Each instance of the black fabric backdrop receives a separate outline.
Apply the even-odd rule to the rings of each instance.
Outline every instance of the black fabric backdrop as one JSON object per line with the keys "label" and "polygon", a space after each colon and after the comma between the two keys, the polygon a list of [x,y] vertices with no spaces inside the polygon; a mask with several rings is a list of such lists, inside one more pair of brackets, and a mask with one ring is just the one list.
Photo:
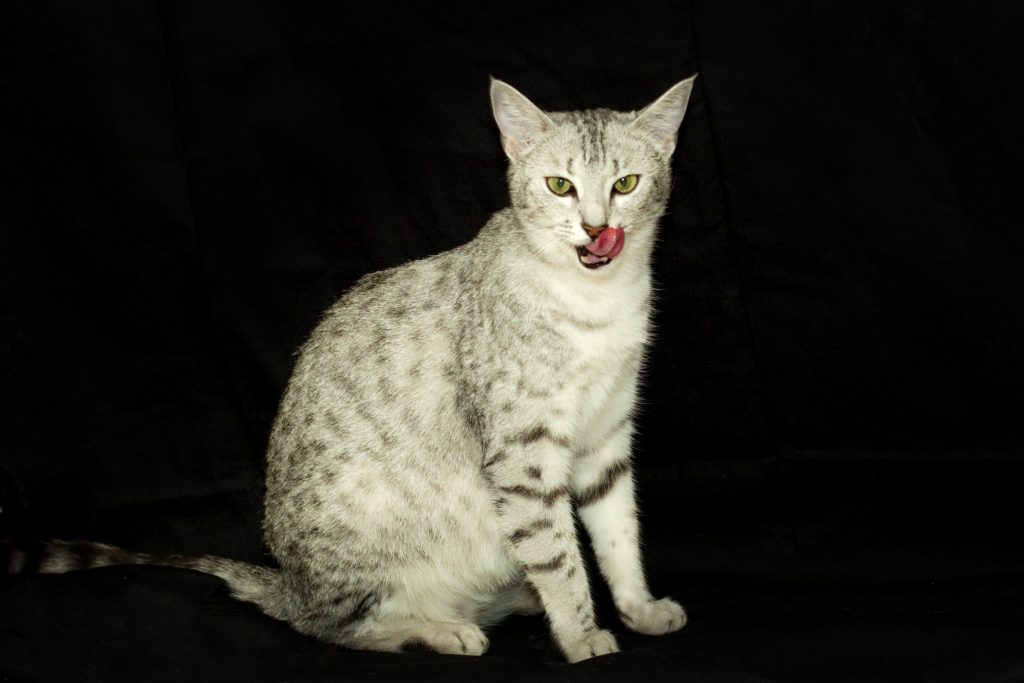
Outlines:
{"label": "black fabric backdrop", "polygon": [[662,639],[628,635],[598,586],[603,623],[618,633],[624,652],[571,667],[562,664],[540,619],[515,618],[492,634],[492,651],[478,659],[348,652],[308,640],[230,598],[213,577],[160,568],[119,568],[8,580],[0,591],[0,680],[190,680],[537,679],[1024,681],[1024,551],[1021,541],[1024,242],[1023,5],[1018,2],[747,2],[727,0],[582,6],[553,3],[414,5],[185,0],[144,2],[7,0],[0,7],[0,520],[5,534],[92,538],[143,550],[218,554],[265,563],[259,532],[263,447],[297,348],[324,308],[362,274],[460,245],[505,203],[503,158],[487,103],[487,76],[505,78],[545,108],[641,107],[679,79],[700,72],[675,158],[675,186],[655,262],[660,296],[637,453],[651,584],[688,605],[692,625]]}

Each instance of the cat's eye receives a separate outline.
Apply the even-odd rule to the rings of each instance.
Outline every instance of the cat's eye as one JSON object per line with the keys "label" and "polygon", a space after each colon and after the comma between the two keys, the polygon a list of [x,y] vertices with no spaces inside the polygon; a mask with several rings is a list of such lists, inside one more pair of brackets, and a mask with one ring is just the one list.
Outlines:
{"label": "cat's eye", "polygon": [[620,178],[615,182],[614,187],[615,192],[622,194],[626,194],[632,192],[637,186],[639,178],[637,174],[630,174]]}
{"label": "cat's eye", "polygon": [[555,194],[561,196],[565,195],[571,192],[574,188],[570,181],[561,177],[548,177],[546,180],[547,187]]}

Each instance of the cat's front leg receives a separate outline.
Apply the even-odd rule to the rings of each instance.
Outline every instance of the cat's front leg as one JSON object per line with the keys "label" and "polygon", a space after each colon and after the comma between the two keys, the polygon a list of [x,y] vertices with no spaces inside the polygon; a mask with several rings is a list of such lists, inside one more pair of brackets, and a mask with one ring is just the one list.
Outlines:
{"label": "cat's front leg", "polygon": [[568,660],[574,662],[619,650],[611,632],[598,629],[595,623],[593,604],[576,534],[570,497],[569,474],[573,450],[568,439],[552,428],[540,424],[508,432],[494,441],[500,445],[487,454],[482,471],[492,490],[499,519],[514,555],[523,568],[528,582],[536,589],[550,622],[552,634]]}
{"label": "cat's front leg", "polygon": [[632,630],[649,635],[658,635],[681,629],[687,621],[686,613],[680,605],[668,598],[657,600],[651,596],[644,576],[640,550],[639,531],[631,459],[632,423],[626,419],[594,447],[580,454],[574,465],[572,487],[577,500],[578,512],[588,531],[601,571],[609,586],[622,621]]}

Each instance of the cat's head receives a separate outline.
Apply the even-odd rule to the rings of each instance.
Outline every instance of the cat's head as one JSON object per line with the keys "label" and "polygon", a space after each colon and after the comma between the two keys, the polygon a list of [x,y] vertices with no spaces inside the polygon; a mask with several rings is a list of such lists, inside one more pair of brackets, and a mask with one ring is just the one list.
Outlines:
{"label": "cat's head", "polygon": [[676,84],[651,104],[638,112],[620,112],[604,109],[567,112],[544,112],[510,85],[496,79],[491,82],[492,109],[501,133],[502,145],[510,161],[508,179],[512,206],[524,231],[522,236],[530,250],[549,263],[566,265],[590,273],[614,271],[614,261],[628,258],[631,250],[647,251],[653,239],[654,229],[665,208],[671,184],[670,160],[694,82],[695,76]]}

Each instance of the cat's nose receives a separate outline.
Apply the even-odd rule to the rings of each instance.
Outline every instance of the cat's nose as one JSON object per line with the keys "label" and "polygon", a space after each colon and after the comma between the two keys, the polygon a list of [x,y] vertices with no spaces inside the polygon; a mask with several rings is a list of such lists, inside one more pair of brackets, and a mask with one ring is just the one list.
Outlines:
{"label": "cat's nose", "polygon": [[600,233],[608,227],[607,225],[597,227],[588,225],[586,224],[582,224],[582,228],[588,235],[592,239],[596,239]]}

